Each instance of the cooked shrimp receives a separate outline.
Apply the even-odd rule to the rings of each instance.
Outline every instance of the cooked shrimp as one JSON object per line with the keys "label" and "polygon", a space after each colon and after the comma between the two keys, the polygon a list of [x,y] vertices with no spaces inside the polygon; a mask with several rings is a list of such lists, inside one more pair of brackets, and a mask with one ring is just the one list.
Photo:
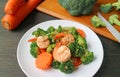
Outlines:
{"label": "cooked shrimp", "polygon": [[64,62],[68,61],[71,57],[70,49],[66,46],[64,45],[59,46],[61,45],[59,44],[58,43],[53,52],[53,56],[55,60],[60,62]]}
{"label": "cooked shrimp", "polygon": [[39,48],[43,48],[43,49],[48,47],[50,43],[50,42],[47,36],[39,36],[37,39],[37,44]]}
{"label": "cooked shrimp", "polygon": [[61,39],[62,46],[63,45],[68,45],[73,42],[75,41],[73,35],[69,34],[66,35],[66,36]]}

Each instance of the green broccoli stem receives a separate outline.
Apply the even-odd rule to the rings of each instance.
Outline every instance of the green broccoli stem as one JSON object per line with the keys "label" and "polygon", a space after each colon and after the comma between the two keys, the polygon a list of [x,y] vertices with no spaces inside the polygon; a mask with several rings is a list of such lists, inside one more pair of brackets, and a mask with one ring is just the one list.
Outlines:
{"label": "green broccoli stem", "polygon": [[98,27],[105,26],[105,24],[98,16],[94,15],[91,19],[91,22],[94,27]]}
{"label": "green broccoli stem", "polygon": [[119,26],[120,26],[120,21],[117,19],[115,19],[114,23]]}
{"label": "green broccoli stem", "polygon": [[112,6],[116,8],[116,10],[120,10],[120,0],[119,0],[116,2],[112,3]]}
{"label": "green broccoli stem", "polygon": [[112,25],[113,24],[120,26],[120,22],[118,18],[119,18],[117,14],[113,14],[109,17],[109,21]]}

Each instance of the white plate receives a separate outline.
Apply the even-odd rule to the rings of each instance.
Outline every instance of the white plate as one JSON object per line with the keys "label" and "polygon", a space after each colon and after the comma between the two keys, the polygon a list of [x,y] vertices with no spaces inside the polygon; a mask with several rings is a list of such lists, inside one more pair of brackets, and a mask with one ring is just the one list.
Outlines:
{"label": "white plate", "polygon": [[[102,63],[103,59],[103,55],[104,55],[103,51],[103,47],[101,43],[101,42],[98,37],[92,30],[85,26],[79,23],[71,21],[65,20],[53,20],[49,21],[43,22],[33,27],[24,34],[20,41],[18,45],[17,52],[17,59],[20,66],[23,72],[29,77],[56,77],[54,76],[61,77],[93,77],[95,74],[99,69]],[[94,52],[95,57],[94,61],[87,65],[81,65],[80,64],[79,69],[78,69],[72,73],[70,74],[65,74],[58,70],[54,69],[51,68],[51,69],[44,71],[37,68],[36,68],[35,64],[35,60],[31,55],[29,51],[30,49],[30,43],[28,43],[28,39],[32,38],[33,37],[32,32],[36,30],[37,28],[41,28],[45,30],[50,26],[54,26],[56,29],[59,25],[64,26],[76,26],[74,27],[82,29],[84,30],[86,34],[86,38],[89,50]]]}

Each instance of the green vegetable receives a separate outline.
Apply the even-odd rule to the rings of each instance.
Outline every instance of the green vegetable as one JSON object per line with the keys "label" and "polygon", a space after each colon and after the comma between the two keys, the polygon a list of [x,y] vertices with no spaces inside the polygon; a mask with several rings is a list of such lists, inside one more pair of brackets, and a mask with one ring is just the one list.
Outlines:
{"label": "green vegetable", "polygon": [[95,16],[94,15],[91,19],[91,22],[94,27],[98,27],[105,26],[105,24],[99,17]]}
{"label": "green vegetable", "polygon": [[76,50],[77,43],[75,42],[73,42],[69,44],[68,47],[70,49],[72,56],[74,54],[75,56],[75,53],[74,53]]}
{"label": "green vegetable", "polygon": [[52,26],[50,26],[47,30],[48,33],[54,32],[55,30],[56,29]]}
{"label": "green vegetable", "polygon": [[85,53],[81,58],[82,63],[86,65],[87,64],[88,64],[92,62],[94,58],[94,56],[93,52],[91,52],[87,50],[86,49]]}
{"label": "green vegetable", "polygon": [[32,47],[30,50],[31,55],[32,55],[35,59],[38,55],[39,50],[38,47]]}
{"label": "green vegetable", "polygon": [[84,55],[85,51],[84,53],[85,50],[81,45],[76,42],[72,42],[74,43],[69,44],[68,48],[70,49],[72,56],[76,57],[80,57]]}
{"label": "green vegetable", "polygon": [[57,61],[53,60],[52,65],[51,66],[55,69],[59,69],[61,63]]}
{"label": "green vegetable", "polygon": [[46,35],[47,33],[48,32],[42,29],[38,28],[37,30],[32,32],[32,35],[36,35],[34,36],[37,37],[41,35],[42,36]]}
{"label": "green vegetable", "polygon": [[78,36],[76,40],[78,44],[79,44],[84,48],[86,49],[87,48],[87,44],[86,39],[81,36]]}
{"label": "green vegetable", "polygon": [[119,0],[116,2],[112,3],[112,6],[116,8],[116,10],[120,10],[120,0]]}
{"label": "green vegetable", "polygon": [[76,50],[73,55],[76,57],[81,57],[85,54],[85,50],[82,46],[78,44],[76,47]]}
{"label": "green vegetable", "polygon": [[77,33],[79,32],[77,32],[75,27],[71,27],[69,30],[69,33],[72,34],[75,39],[76,39],[79,34]]}
{"label": "green vegetable", "polygon": [[62,25],[60,25],[57,30],[58,33],[62,32],[63,30],[61,26]]}
{"label": "green vegetable", "polygon": [[53,44],[55,41],[51,32],[49,35],[48,33],[48,37],[51,44]]}
{"label": "green vegetable", "polygon": [[30,48],[37,47],[38,47],[36,42],[32,42],[30,45]]}
{"label": "green vegetable", "polygon": [[69,61],[62,63],[60,65],[59,69],[63,72],[67,74],[69,74],[73,72],[74,70],[74,66],[72,62],[72,61],[69,60]]}
{"label": "green vegetable", "polygon": [[106,3],[108,4],[102,4],[100,7],[100,11],[102,11],[104,13],[109,13],[112,9],[112,4],[110,3]]}
{"label": "green vegetable", "polygon": [[36,42],[32,42],[30,46],[30,52],[33,57],[36,58],[38,55],[39,50]]}
{"label": "green vegetable", "polygon": [[118,18],[119,18],[117,14],[114,14],[109,17],[109,21],[111,24],[115,24],[119,26],[120,26],[120,22]]}
{"label": "green vegetable", "polygon": [[51,52],[55,46],[55,44],[52,44],[47,47],[47,52]]}
{"label": "green vegetable", "polygon": [[59,0],[60,5],[66,9],[66,11],[67,9],[69,13],[74,16],[83,15],[89,15],[91,12],[95,3],[97,0]]}

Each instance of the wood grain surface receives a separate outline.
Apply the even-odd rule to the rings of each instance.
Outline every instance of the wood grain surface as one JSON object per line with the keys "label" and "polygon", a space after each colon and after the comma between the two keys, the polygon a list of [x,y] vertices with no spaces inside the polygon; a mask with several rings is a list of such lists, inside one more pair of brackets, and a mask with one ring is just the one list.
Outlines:
{"label": "wood grain surface", "polygon": [[[95,28],[91,23],[91,18],[94,14],[95,16],[99,10],[99,6],[102,4],[115,2],[118,0],[97,0],[97,1],[93,9],[92,13],[88,16],[76,16],[78,17],[71,16],[63,7],[62,8],[58,2],[58,0],[47,0],[43,1],[42,3],[40,3],[36,9],[43,12],[53,16],[61,19],[65,19],[74,21],[84,24],[86,26],[87,26],[97,33],[108,38],[112,40],[117,41],[111,33],[104,27],[99,28]],[[105,18],[108,19],[111,14],[115,14],[114,13],[119,15],[120,17],[120,11],[116,11],[114,8],[113,11],[107,14],[102,13]],[[113,26],[120,32],[120,26],[115,26],[117,25]]]}

